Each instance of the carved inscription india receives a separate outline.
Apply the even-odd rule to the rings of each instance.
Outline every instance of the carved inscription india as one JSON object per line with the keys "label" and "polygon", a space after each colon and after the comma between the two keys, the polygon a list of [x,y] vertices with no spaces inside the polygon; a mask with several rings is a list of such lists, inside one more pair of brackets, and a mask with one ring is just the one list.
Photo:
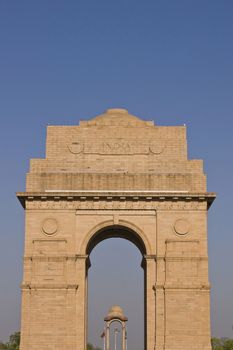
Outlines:
{"label": "carved inscription india", "polygon": [[78,141],[74,141],[68,144],[68,148],[71,153],[76,154],[82,153],[89,154],[100,154],[107,155],[105,154],[118,155],[125,154],[129,155],[138,154],[147,154],[151,153],[155,154],[159,154],[163,152],[165,147],[161,141],[147,141],[143,142],[143,141],[138,142],[138,140],[133,140],[127,141],[120,139],[106,139],[100,142],[97,142],[93,140],[93,142]]}

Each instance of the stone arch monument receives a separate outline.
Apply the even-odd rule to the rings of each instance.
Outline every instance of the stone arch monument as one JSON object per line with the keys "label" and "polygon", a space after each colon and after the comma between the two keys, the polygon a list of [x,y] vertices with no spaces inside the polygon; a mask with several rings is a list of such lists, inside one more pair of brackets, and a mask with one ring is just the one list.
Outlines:
{"label": "stone arch monument", "polygon": [[201,160],[188,160],[187,153],[186,130],[185,126],[158,126],[130,114],[125,109],[109,109],[103,114],[74,126],[47,126],[46,159],[32,159],[26,183],[26,192],[16,194],[25,209],[25,240],[24,273],[22,285],[22,297],[21,350],[45,350],[49,349],[53,350],[86,350],[87,328],[87,275],[90,251],[102,240],[111,237],[121,237],[131,240],[140,250],[143,256],[143,265],[145,273],[145,350],[210,350],[210,330],[207,240],[207,211],[216,195],[206,192],[206,178]]}

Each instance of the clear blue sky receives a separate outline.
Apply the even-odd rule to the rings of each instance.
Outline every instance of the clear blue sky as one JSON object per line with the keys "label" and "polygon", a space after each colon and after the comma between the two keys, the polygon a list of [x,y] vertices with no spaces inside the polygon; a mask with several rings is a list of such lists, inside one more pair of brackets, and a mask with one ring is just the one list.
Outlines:
{"label": "clear blue sky", "polygon": [[[0,275],[0,339],[5,339],[12,332],[19,328],[20,296],[19,286],[22,276],[22,265],[24,226],[23,212],[15,197],[15,191],[24,190],[25,174],[28,168],[30,158],[43,157],[45,148],[45,133],[47,124],[76,124],[81,119],[89,118],[111,107],[125,107],[132,113],[161,125],[186,124],[188,128],[189,158],[203,158],[208,176],[208,189],[218,193],[218,197],[209,213],[209,239],[210,275],[212,286],[212,331],[215,336],[233,336],[233,288],[232,219],[233,120],[233,0],[150,0],[146,1],[124,0],[75,1],[47,0],[33,1],[0,0],[0,112],[1,124],[0,151],[1,176]],[[92,251],[97,271],[102,255],[108,253],[103,244]],[[133,253],[134,247],[124,245],[128,255],[137,260],[137,250]]]}

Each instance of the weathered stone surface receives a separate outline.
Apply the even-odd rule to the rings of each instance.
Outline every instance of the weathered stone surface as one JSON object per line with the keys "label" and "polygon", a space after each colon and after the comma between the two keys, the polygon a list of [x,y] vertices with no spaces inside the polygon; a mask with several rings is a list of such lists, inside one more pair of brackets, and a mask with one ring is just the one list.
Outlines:
{"label": "weathered stone surface", "polygon": [[107,237],[121,237],[131,240],[142,252],[146,278],[145,293],[146,321],[145,350],[210,350],[209,289],[207,243],[207,211],[216,195],[206,192],[206,178],[201,160],[187,160],[186,128],[182,126],[177,127],[162,127],[129,114],[125,109],[110,109],[105,113],[88,121],[82,121],[79,126],[49,126],[47,130],[46,159],[32,159],[27,177],[26,192],[17,194],[26,211],[24,273],[22,288],[22,333],[21,350],[82,350],[86,349],[87,295],[86,269],[90,266],[88,257],[94,246]]}

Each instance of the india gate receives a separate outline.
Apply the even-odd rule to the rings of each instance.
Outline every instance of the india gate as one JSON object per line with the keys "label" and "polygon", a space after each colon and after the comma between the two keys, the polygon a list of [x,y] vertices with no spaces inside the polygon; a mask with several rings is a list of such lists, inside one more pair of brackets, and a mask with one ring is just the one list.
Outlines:
{"label": "india gate", "polygon": [[145,279],[144,290],[145,350],[210,350],[210,318],[207,239],[207,211],[215,197],[215,193],[208,193],[202,160],[196,159],[188,160],[187,153],[186,126],[160,126],[132,115],[126,109],[110,109],[102,114],[73,126],[47,126],[46,154],[45,159],[31,159],[26,181],[26,192],[16,193],[25,210],[25,237],[24,270],[22,285],[22,313],[20,350],[86,350],[87,340],[87,316],[88,270],[90,266],[89,256],[95,245],[108,238],[117,237],[129,240],[141,251]]}

